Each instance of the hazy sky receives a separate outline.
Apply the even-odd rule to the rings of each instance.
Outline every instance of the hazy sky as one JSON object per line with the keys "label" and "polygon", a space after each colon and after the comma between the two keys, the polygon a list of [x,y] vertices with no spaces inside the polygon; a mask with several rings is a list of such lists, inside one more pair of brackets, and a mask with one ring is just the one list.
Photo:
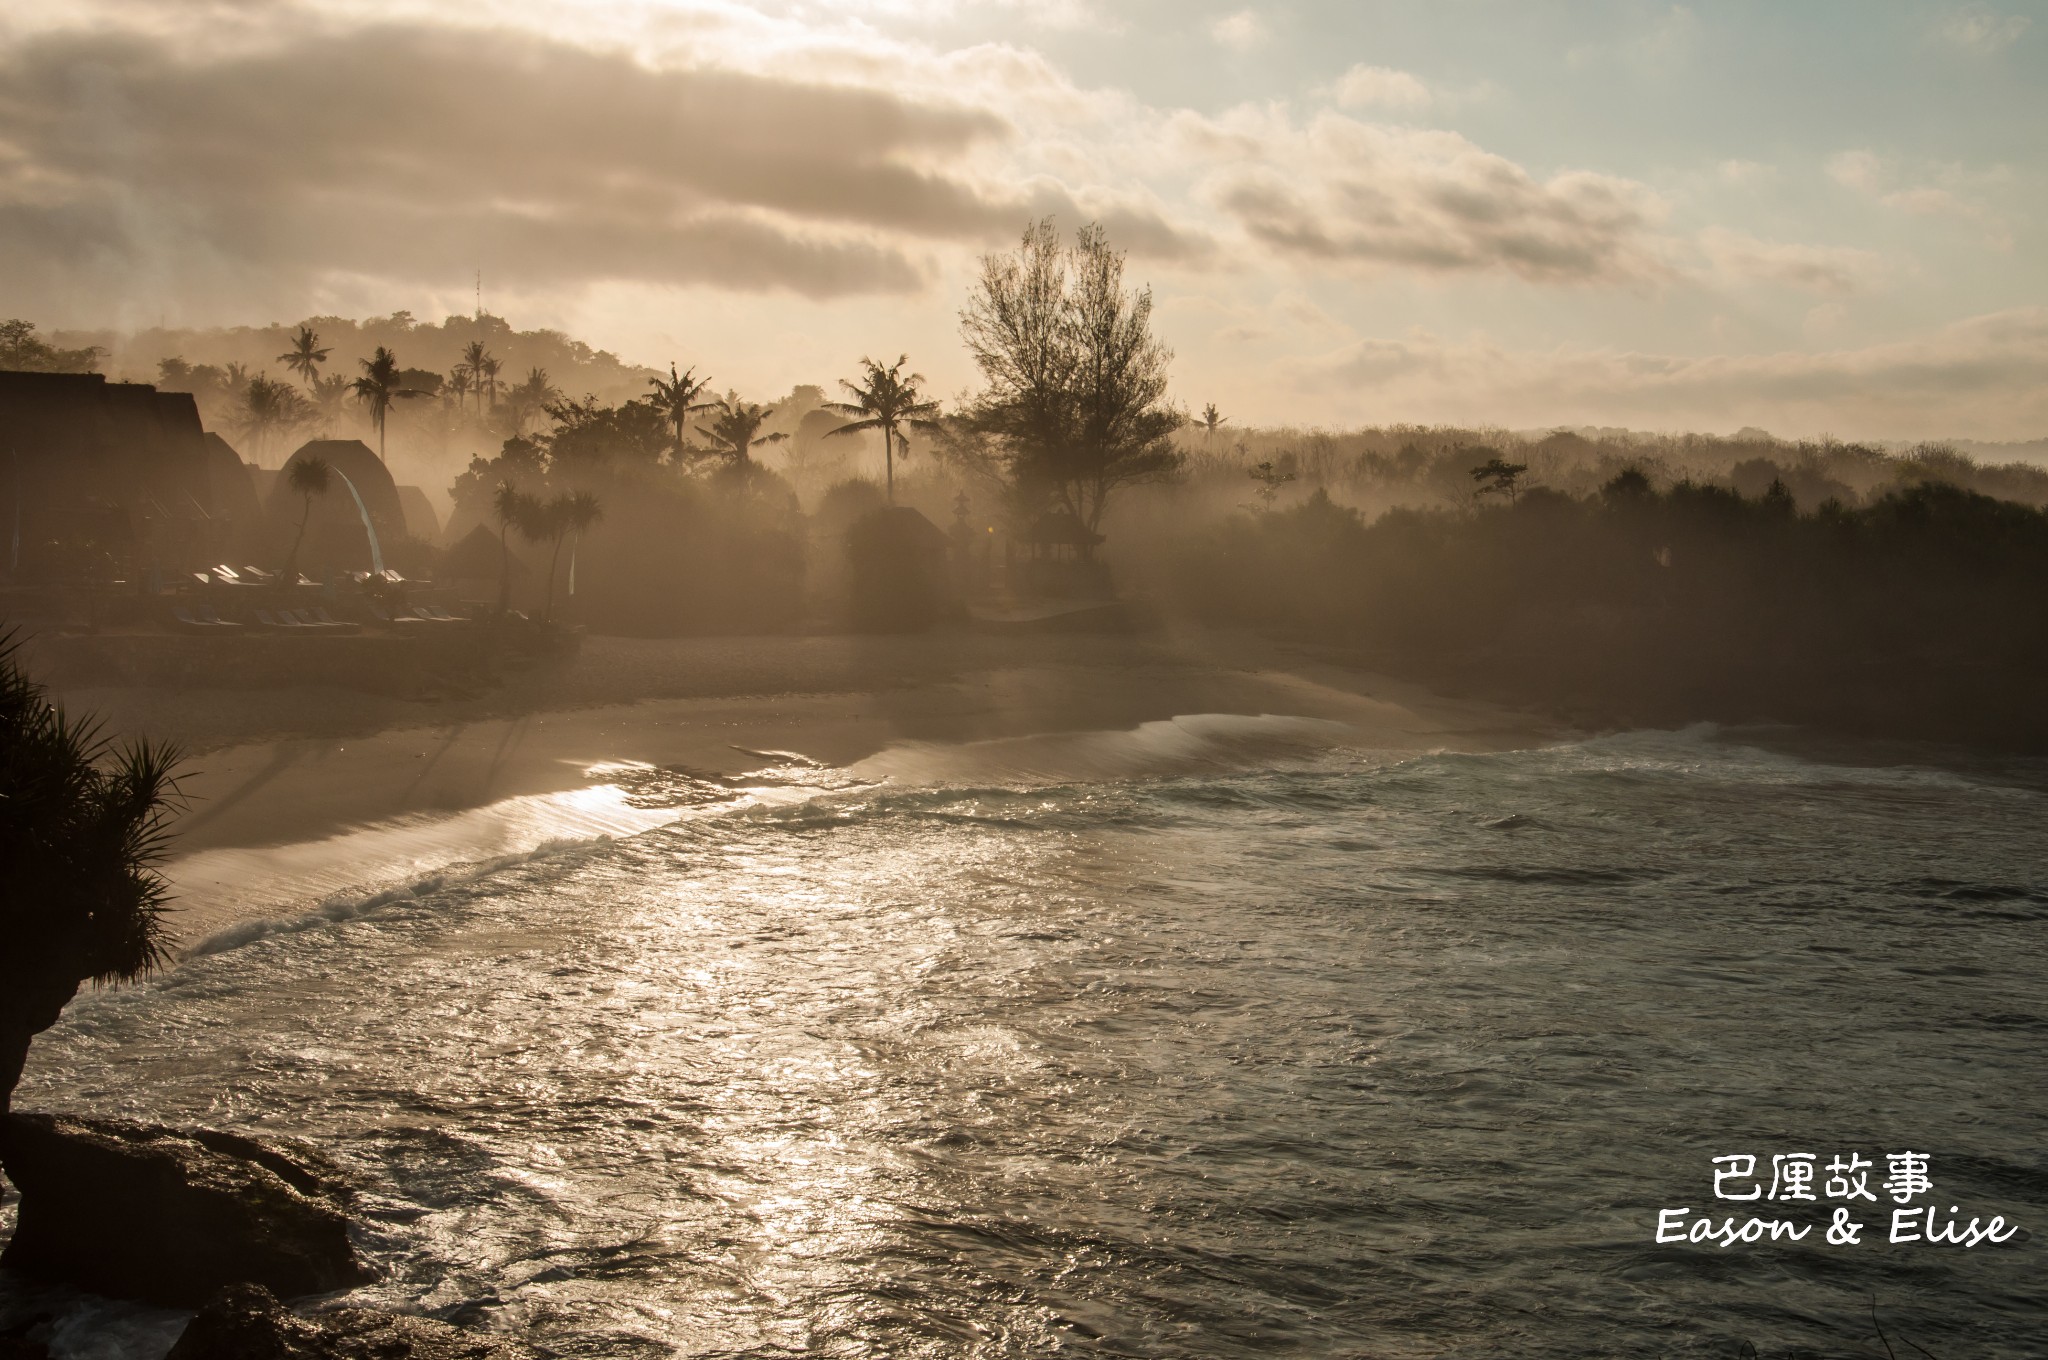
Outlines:
{"label": "hazy sky", "polygon": [[1857,436],[2048,437],[2048,3],[1451,1],[1207,4],[1183,0],[645,0],[38,0],[0,12],[0,312],[55,326],[290,322],[313,313],[468,312],[480,263],[487,306],[522,326],[555,325],[638,362],[699,364],[752,396],[849,374],[857,357],[903,352],[948,393],[972,382],[955,325],[979,253],[1008,246],[1033,214],[1103,221],[1155,293],[1182,403],[1215,402],[1242,422],[1592,424]]}

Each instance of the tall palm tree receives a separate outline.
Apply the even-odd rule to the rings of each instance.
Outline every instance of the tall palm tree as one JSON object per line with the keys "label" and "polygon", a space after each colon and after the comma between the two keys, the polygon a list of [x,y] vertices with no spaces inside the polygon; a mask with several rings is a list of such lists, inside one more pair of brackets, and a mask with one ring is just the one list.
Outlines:
{"label": "tall palm tree", "polygon": [[487,399],[490,407],[495,408],[499,397],[499,387],[498,376],[502,369],[501,361],[486,353],[476,365],[478,380],[478,390],[481,398]]}
{"label": "tall palm tree", "polygon": [[313,416],[321,425],[323,437],[331,434],[334,421],[338,415],[353,387],[353,381],[342,374],[315,377],[311,385],[311,400]]}
{"label": "tall palm tree", "polygon": [[647,380],[654,390],[653,403],[667,418],[674,431],[674,459],[682,460],[685,440],[684,425],[689,416],[712,408],[717,402],[698,400],[708,387],[709,378],[696,379],[694,367],[680,374],[672,361],[670,379],[665,381],[657,375]]}
{"label": "tall palm tree", "polygon": [[775,414],[774,409],[729,398],[720,400],[712,405],[722,413],[709,427],[700,425],[695,428],[711,440],[716,451],[723,454],[736,466],[748,464],[752,449],[784,440],[788,437],[783,431],[764,436],[758,434],[760,427]]}
{"label": "tall palm tree", "polygon": [[168,887],[155,867],[167,846],[165,815],[177,804],[176,748],[145,742],[116,751],[101,734],[97,723],[69,718],[28,676],[17,660],[18,639],[0,632],[0,850],[7,881],[0,900],[0,1074],[0,1120],[7,1116],[33,1037],[54,1023],[83,983],[133,980],[168,961],[164,924]]}
{"label": "tall palm tree", "polygon": [[466,408],[466,396],[474,387],[474,377],[471,370],[465,365],[459,364],[450,371],[447,387],[450,394],[455,400],[459,411]]}
{"label": "tall palm tree", "polygon": [[325,460],[317,457],[304,457],[293,463],[288,474],[288,483],[292,492],[301,496],[304,502],[301,518],[293,544],[281,574],[281,580],[288,586],[296,583],[298,558],[308,524],[314,499],[325,494],[331,483],[331,467]]}
{"label": "tall palm tree", "polygon": [[464,348],[460,357],[460,365],[469,372],[472,382],[481,403],[485,388],[485,364],[492,364],[491,375],[496,376],[496,362],[490,355],[483,341],[479,339],[470,341]]}
{"label": "tall palm tree", "polygon": [[827,438],[878,429],[884,436],[887,497],[893,505],[893,464],[897,442],[903,440],[903,426],[926,430],[937,429],[938,402],[924,399],[919,386],[927,380],[921,374],[902,375],[907,359],[907,354],[888,367],[864,356],[861,362],[867,384],[865,388],[848,379],[840,382],[855,401],[826,404],[830,410],[858,418],[827,433]]}
{"label": "tall palm tree", "polygon": [[331,350],[319,346],[319,337],[309,323],[302,323],[293,334],[290,348],[276,359],[289,370],[298,374],[309,387],[318,379],[320,365],[327,361]]}
{"label": "tall palm tree", "polygon": [[419,396],[420,392],[402,386],[401,371],[393,351],[380,345],[375,350],[372,358],[359,361],[364,375],[354,380],[351,387],[356,397],[369,408],[372,420],[379,436],[379,458],[383,461],[386,451],[386,426],[389,409],[398,400]]}
{"label": "tall palm tree", "polygon": [[1228,420],[1212,402],[1205,405],[1202,414],[1194,423],[1205,430],[1205,446],[1213,441],[1214,436],[1221,425]]}

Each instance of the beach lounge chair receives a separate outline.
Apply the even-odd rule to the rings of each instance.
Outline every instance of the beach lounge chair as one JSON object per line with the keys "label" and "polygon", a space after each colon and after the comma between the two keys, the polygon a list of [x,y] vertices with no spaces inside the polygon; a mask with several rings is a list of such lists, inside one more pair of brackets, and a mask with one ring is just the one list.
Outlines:
{"label": "beach lounge chair", "polygon": [[303,626],[288,616],[274,617],[268,610],[258,609],[253,612],[260,627],[276,630],[300,630]]}
{"label": "beach lounge chair", "polygon": [[327,627],[341,633],[356,633],[361,631],[361,625],[352,621],[337,620],[323,607],[317,607],[310,611],[317,621]]}

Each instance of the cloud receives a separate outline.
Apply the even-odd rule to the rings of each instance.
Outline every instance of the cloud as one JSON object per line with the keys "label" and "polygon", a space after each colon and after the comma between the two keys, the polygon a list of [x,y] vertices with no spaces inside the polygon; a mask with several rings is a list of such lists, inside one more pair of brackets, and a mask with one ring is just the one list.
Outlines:
{"label": "cloud", "polygon": [[1428,106],[1433,100],[1432,91],[1423,81],[1408,72],[1388,68],[1359,64],[1350,68],[1335,82],[1334,93],[1337,103],[1346,108],[1381,107],[1395,109],[1415,109]]}
{"label": "cloud", "polygon": [[460,276],[478,263],[529,286],[623,280],[834,296],[919,289],[930,279],[929,248],[1004,245],[1030,216],[1100,217],[1126,246],[1158,256],[1186,256],[1201,246],[1142,194],[1092,185],[1077,193],[1046,174],[995,173],[1018,137],[1014,123],[987,104],[709,65],[670,67],[516,30],[462,31],[427,24],[321,25],[277,25],[210,53],[142,32],[50,31],[0,50],[0,226],[10,247],[0,265],[0,286],[28,300],[118,297],[139,287],[240,303],[336,273],[417,285]]}
{"label": "cloud", "polygon": [[[1987,240],[1999,249],[2010,250],[2014,240],[2006,222],[1988,207],[1944,187],[1922,184],[1902,184],[1896,170],[1869,150],[1849,150],[1831,157],[1824,167],[1830,178],[1845,188],[1870,197],[1887,208],[1917,217],[1947,217],[1975,224],[1984,230]],[[1953,183],[1974,182],[1981,184],[2000,181],[2005,176],[1999,171],[1973,174],[1951,165],[1941,175]]]}
{"label": "cloud", "polygon": [[1994,54],[2014,44],[2030,26],[2032,19],[2023,15],[2006,15],[1981,4],[1973,4],[1951,12],[1942,19],[1935,31],[1940,38],[1959,48],[1981,54]]}
{"label": "cloud", "polygon": [[1845,295],[1867,290],[1886,273],[1885,262],[1876,252],[1847,247],[1825,247],[1767,241],[1725,228],[1711,227],[1700,232],[1699,244],[1716,272],[1735,281],[1775,284],[1826,294]]}
{"label": "cloud", "polygon": [[1263,44],[1270,38],[1270,30],[1264,19],[1253,10],[1245,9],[1217,18],[1208,27],[1209,35],[1219,44],[1241,51],[1246,51]]}
{"label": "cloud", "polygon": [[1373,126],[1327,111],[1297,128],[1282,111],[1246,109],[1212,120],[1184,113],[1175,128],[1183,144],[1215,164],[1203,192],[1253,240],[1285,259],[1311,266],[1399,267],[1440,274],[1500,271],[1543,283],[1638,282],[1668,275],[1655,229],[1666,211],[1660,198],[1638,182],[1575,170],[1540,181],[1520,166],[1453,133]]}
{"label": "cloud", "polygon": [[2048,307],[2026,307],[1967,319],[1911,340],[1854,349],[1694,357],[1600,349],[1508,350],[1482,337],[1457,342],[1420,331],[1398,339],[1364,339],[1325,355],[1293,363],[1284,374],[1286,383],[1304,394],[1337,395],[1379,420],[1496,421],[1516,426],[1633,422],[1660,429],[1729,428],[1749,424],[1858,438],[1971,437],[1993,439],[2028,438],[2048,426],[2048,393],[2037,377],[2048,364]]}

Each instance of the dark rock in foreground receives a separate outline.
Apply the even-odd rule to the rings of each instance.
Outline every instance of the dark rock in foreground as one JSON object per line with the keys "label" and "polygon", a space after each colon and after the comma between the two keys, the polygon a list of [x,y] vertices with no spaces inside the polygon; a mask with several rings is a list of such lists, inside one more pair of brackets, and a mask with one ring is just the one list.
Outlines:
{"label": "dark rock in foreground", "polygon": [[285,1297],[345,1289],[369,1278],[347,1240],[346,1187],[336,1170],[308,1152],[285,1151],[230,1133],[16,1112],[0,1128],[0,1163],[21,1194],[15,1233],[0,1258],[0,1266],[98,1293],[176,1307],[200,1307],[226,1286],[251,1281]]}
{"label": "dark rock in foreground", "polygon": [[335,1309],[308,1316],[295,1316],[260,1286],[246,1285],[230,1288],[197,1314],[165,1360],[526,1360],[533,1352],[509,1340],[469,1332],[435,1320],[356,1309]]}

